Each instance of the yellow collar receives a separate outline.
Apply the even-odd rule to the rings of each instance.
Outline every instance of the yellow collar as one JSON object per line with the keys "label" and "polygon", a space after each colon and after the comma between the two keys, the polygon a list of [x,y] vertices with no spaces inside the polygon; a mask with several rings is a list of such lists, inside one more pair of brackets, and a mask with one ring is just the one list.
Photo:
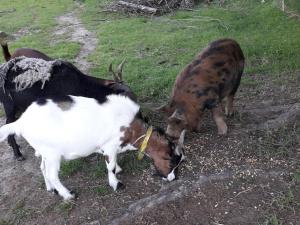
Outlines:
{"label": "yellow collar", "polygon": [[143,159],[145,150],[147,146],[148,142],[153,130],[152,126],[150,126],[147,130],[146,134],[145,135],[144,139],[138,152],[137,158],[139,159],[137,160],[141,160]]}

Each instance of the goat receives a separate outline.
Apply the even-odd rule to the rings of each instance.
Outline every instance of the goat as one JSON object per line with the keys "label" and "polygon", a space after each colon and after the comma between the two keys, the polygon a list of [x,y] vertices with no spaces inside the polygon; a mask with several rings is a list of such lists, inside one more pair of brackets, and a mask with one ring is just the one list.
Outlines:
{"label": "goat", "polygon": [[[9,35],[2,31],[0,31],[0,45],[1,45],[4,58],[7,62],[11,59],[18,57],[24,56],[29,58],[33,58],[42,59],[46,61],[50,61],[54,60],[54,59],[43,53],[37,50],[29,48],[19,48],[14,51],[14,53],[10,54],[7,42],[13,38],[9,36]],[[121,91],[125,94],[129,96],[136,101],[136,97],[132,91],[128,86],[124,84],[122,75],[123,67],[125,62],[125,58],[119,65],[117,68],[116,73],[112,68],[112,63],[110,64],[109,69],[109,73],[113,75],[113,79],[114,80],[97,78],[100,83],[102,82],[103,84],[111,87],[117,91]]]}
{"label": "goat", "polygon": [[205,109],[211,109],[214,121],[217,125],[219,134],[227,134],[227,126],[224,120],[223,115],[221,101],[225,99],[225,114],[230,117],[233,113],[233,102],[234,96],[239,86],[244,67],[244,55],[238,43],[231,39],[221,39],[211,43],[208,47],[204,49],[192,63],[186,66],[183,70],[177,77],[174,85],[171,99],[169,103],[159,108],[162,111],[168,116],[168,121],[167,134],[178,139],[180,132],[184,129],[188,129],[196,132],[200,129],[202,116]]}
{"label": "goat", "polygon": [[[110,90],[111,93],[119,93],[128,96],[134,100],[136,100],[135,96],[128,86],[124,85],[121,83],[92,77],[84,74],[70,63],[61,60],[51,61],[47,61],[40,59],[20,57],[9,60],[11,61],[4,64],[0,65],[0,75],[1,81],[0,100],[3,104],[6,116],[6,123],[10,123],[16,120],[16,115],[18,112],[22,112],[34,101],[38,98],[72,94],[73,95],[89,97],[96,97],[101,93],[103,88]],[[9,136],[8,141],[9,145],[13,148],[14,154],[17,160],[24,160],[24,158],[20,151],[18,146],[13,136]],[[24,88],[17,89],[25,84],[16,80],[20,79],[26,82],[30,79],[29,73],[36,73],[35,78],[33,79],[40,78]],[[48,68],[49,71],[44,71],[43,66]],[[123,64],[122,63],[120,67],[121,69]],[[41,72],[35,72],[36,70]]]}
{"label": "goat", "polygon": [[[9,35],[2,31],[0,31],[0,45],[1,45],[4,58],[7,62],[11,59],[18,57],[23,56],[30,58],[35,58],[42,59],[46,61],[47,61],[55,60],[45,54],[37,50],[29,48],[19,48],[14,51],[14,53],[10,54],[8,47],[7,40],[12,39]],[[117,91],[122,91],[127,95],[136,100],[136,97],[132,91],[128,86],[124,84],[122,77],[122,72],[125,61],[124,59],[119,66],[117,68],[116,73],[112,68],[112,63],[110,64],[109,69],[109,73],[111,73],[113,77],[113,79],[114,80],[97,78],[99,83],[103,82],[102,83],[111,87]]]}
{"label": "goat", "polygon": [[[106,156],[106,164],[108,172],[108,178],[110,186],[116,190],[124,185],[115,176],[122,170],[117,163],[117,154],[125,151],[138,149],[147,130],[147,125],[143,120],[139,118],[139,106],[133,101],[127,97],[113,94],[105,96],[104,94],[99,98],[95,99],[91,98],[70,96],[63,96],[52,98],[41,98],[31,104],[18,120],[12,123],[5,125],[0,128],[0,141],[4,140],[10,135],[14,134],[24,137],[27,141],[35,150],[35,156],[41,156],[41,168],[44,178],[47,191],[55,191],[66,200],[71,200],[74,196],[60,182],[58,175],[61,159],[70,160],[87,156],[93,153],[100,153]],[[162,175],[164,179],[171,181],[175,178],[175,171],[184,157],[182,149],[184,137],[184,132],[182,132],[181,138],[176,147],[174,143],[169,140],[166,135],[154,130],[150,136],[145,137],[148,141],[145,153],[151,158],[158,172]]]}
{"label": "goat", "polygon": [[31,58],[38,58],[48,61],[54,60],[52,58],[41,52],[37,50],[29,48],[19,48],[15,50],[13,54],[10,54],[7,43],[9,40],[13,40],[13,37],[2,31],[0,31],[0,44],[2,48],[3,55],[6,62],[10,60],[11,59],[18,57],[23,56]]}

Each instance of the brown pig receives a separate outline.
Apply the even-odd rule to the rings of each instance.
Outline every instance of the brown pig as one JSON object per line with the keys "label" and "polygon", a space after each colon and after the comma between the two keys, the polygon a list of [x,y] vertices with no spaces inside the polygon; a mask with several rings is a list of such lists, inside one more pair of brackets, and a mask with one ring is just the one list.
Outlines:
{"label": "brown pig", "polygon": [[213,42],[199,54],[193,62],[186,66],[183,70],[177,77],[173,88],[172,97],[168,104],[159,108],[168,116],[167,134],[175,138],[179,137],[182,130],[186,129],[194,131],[198,131],[200,127],[203,113],[207,109],[211,110],[213,117],[218,129],[219,134],[227,134],[227,126],[224,120],[223,112],[221,102],[225,101],[225,114],[230,117],[233,113],[233,102],[234,96],[239,86],[244,67],[244,55],[239,45],[235,40],[229,39],[221,39]]}

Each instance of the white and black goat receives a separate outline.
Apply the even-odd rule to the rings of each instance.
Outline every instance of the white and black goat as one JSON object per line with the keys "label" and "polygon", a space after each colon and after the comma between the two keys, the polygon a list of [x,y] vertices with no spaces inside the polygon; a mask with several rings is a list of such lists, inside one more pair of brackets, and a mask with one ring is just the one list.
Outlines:
{"label": "white and black goat", "polygon": [[[108,96],[100,102],[92,98],[70,96],[48,99],[42,98],[32,103],[17,121],[5,125],[0,128],[0,141],[4,140],[10,135],[14,134],[24,137],[27,141],[36,151],[36,155],[42,157],[41,165],[41,169],[44,176],[46,187],[48,191],[56,190],[66,201],[74,197],[61,183],[58,176],[60,167],[60,163],[62,159],[69,160],[87,156],[93,153],[100,153],[106,156],[106,163],[108,171],[108,178],[110,186],[115,190],[123,184],[117,179],[116,174],[122,170],[117,163],[117,154],[129,150],[135,150],[139,148],[143,142],[143,138],[149,126],[139,117],[139,106],[133,101],[127,97],[113,94]],[[151,135],[145,150],[145,154],[151,158],[158,172],[167,180],[172,181],[175,177],[175,171],[183,158],[182,149],[184,135],[183,131],[177,146],[163,133],[154,130]]]}
{"label": "white and black goat", "polygon": [[[7,120],[6,123],[10,123],[16,120],[16,114],[24,111],[32,102],[41,97],[52,97],[66,95],[84,96],[94,98],[102,98],[103,94],[115,93],[125,95],[135,100],[136,98],[134,94],[128,86],[122,83],[121,76],[123,63],[119,66],[117,71],[114,76],[117,76],[116,81],[102,79],[89,76],[84,74],[80,71],[72,64],[61,60],[47,61],[41,59],[18,57],[0,65],[0,100],[3,104]],[[24,158],[19,149],[19,148],[12,134],[8,139],[8,143],[13,149],[15,157],[19,160],[23,160]],[[110,72],[113,72],[110,65]]]}

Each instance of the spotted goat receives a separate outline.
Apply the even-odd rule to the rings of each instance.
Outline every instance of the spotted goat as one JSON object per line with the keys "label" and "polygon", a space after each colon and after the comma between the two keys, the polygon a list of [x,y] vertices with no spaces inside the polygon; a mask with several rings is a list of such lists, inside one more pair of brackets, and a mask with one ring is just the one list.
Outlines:
{"label": "spotted goat", "polygon": [[[68,62],[60,60],[46,61],[42,59],[23,57],[18,57],[10,60],[6,63],[0,65],[0,100],[3,104],[6,117],[6,123],[10,123],[16,120],[17,115],[25,111],[25,110],[32,102],[41,97],[49,97],[65,95],[72,95],[90,97],[94,98],[102,94],[103,90],[128,96],[136,101],[136,97],[129,87],[121,82],[106,80],[90,76],[84,74],[72,64]],[[13,148],[14,154],[17,160],[23,160],[24,158],[19,149],[19,146],[16,142],[12,134],[8,139],[9,145]],[[120,72],[122,72],[122,63],[121,65]]]}
{"label": "spotted goat", "polygon": [[165,179],[172,181],[175,177],[176,169],[183,158],[182,147],[184,136],[184,132],[182,132],[182,136],[177,145],[168,139],[166,135],[160,132],[155,129],[144,138],[145,134],[149,127],[140,117],[139,111],[140,107],[128,97],[114,94],[110,94],[103,98],[96,99],[92,98],[70,96],[66,96],[58,98],[41,98],[31,104],[18,120],[12,123],[4,125],[0,129],[0,141],[4,140],[10,135],[14,134],[24,137],[27,141],[35,150],[36,156],[41,156],[41,168],[44,178],[47,191],[55,191],[66,200],[74,198],[74,195],[66,188],[61,183],[58,176],[60,167],[60,163],[62,159],[69,160],[87,156],[93,153],[100,153],[106,156],[106,163],[108,171],[108,178],[110,186],[115,190],[124,185],[115,176],[122,170],[117,163],[117,154],[125,151],[138,149],[144,143],[143,139],[147,138],[145,154],[151,158],[159,174]]}
{"label": "spotted goat", "polygon": [[225,114],[230,117],[233,113],[233,102],[235,94],[239,86],[244,67],[244,55],[239,45],[235,40],[229,39],[221,39],[213,42],[199,54],[195,60],[184,68],[182,72],[177,77],[174,85],[171,99],[169,103],[159,108],[162,111],[167,115],[168,119],[167,134],[173,137],[178,138],[182,130],[186,129],[194,131],[199,131],[204,111],[207,109],[211,110],[213,117],[218,129],[218,134],[226,134],[228,129],[223,117],[222,101],[225,101]]}

